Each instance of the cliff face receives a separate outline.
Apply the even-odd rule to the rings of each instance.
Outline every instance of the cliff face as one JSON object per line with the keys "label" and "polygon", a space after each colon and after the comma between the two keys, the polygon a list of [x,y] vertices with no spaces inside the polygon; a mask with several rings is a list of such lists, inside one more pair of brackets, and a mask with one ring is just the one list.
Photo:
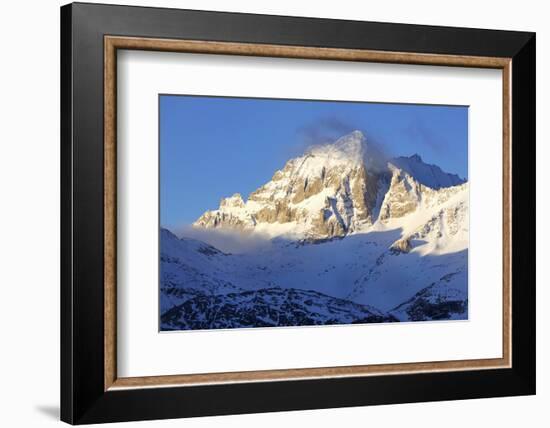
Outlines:
{"label": "cliff face", "polygon": [[282,169],[275,172],[271,180],[250,194],[246,202],[239,193],[222,200],[218,209],[206,212],[194,223],[194,227],[235,229],[246,231],[259,231],[272,236],[288,235],[294,238],[323,239],[342,236],[370,228],[377,220],[384,222],[415,212],[426,200],[435,198],[437,193],[450,186],[458,185],[464,182],[456,176],[444,173],[439,167],[423,163],[418,155],[396,158],[386,162],[382,168],[371,159],[368,142],[360,131],[355,131],[330,144],[312,147],[302,156],[289,160]]}

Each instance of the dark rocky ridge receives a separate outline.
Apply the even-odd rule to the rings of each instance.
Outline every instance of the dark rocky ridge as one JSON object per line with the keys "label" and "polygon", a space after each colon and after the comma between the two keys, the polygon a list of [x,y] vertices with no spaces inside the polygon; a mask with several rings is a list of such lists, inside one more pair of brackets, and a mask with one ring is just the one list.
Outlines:
{"label": "dark rocky ridge", "polygon": [[392,322],[398,322],[397,318],[366,305],[361,305],[347,300],[331,297],[318,292],[293,289],[270,288],[258,290],[220,295],[189,294],[190,298],[183,303],[168,310],[161,317],[161,330],[170,330],[221,329],[228,328],[296,326]]}

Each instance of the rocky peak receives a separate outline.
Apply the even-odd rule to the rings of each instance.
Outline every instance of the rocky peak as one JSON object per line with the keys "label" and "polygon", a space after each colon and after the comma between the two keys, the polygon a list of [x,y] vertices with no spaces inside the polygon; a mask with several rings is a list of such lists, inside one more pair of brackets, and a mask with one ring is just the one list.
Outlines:
{"label": "rocky peak", "polygon": [[445,173],[439,166],[431,164],[424,163],[421,157],[417,154],[413,154],[412,156],[406,157],[397,157],[390,159],[389,164],[394,167],[399,169],[405,172],[409,175],[413,177],[420,183],[433,189],[437,189],[454,186],[462,184],[467,181],[454,174]]}
{"label": "rocky peak", "polygon": [[274,178],[278,179],[284,176],[294,178],[298,177],[311,179],[322,178],[332,170],[338,170],[342,172],[362,166],[365,153],[367,149],[366,139],[361,131],[355,131],[338,139],[332,143],[312,146],[307,149],[304,155],[290,160],[286,164],[282,170],[276,172]]}
{"label": "rocky peak", "polygon": [[231,208],[229,207],[239,208],[243,208],[245,204],[243,200],[241,195],[238,193],[234,193],[231,197],[225,198],[222,199],[220,203],[220,207],[224,207]]}
{"label": "rocky peak", "polygon": [[361,163],[363,160],[366,148],[366,140],[364,135],[360,130],[355,130],[332,143],[318,146],[311,147],[308,151],[310,155],[329,158],[334,161],[339,161],[350,162],[354,164]]}
{"label": "rocky peak", "polygon": [[381,206],[379,219],[383,221],[393,218],[397,218],[402,217],[416,210],[421,202],[422,185],[416,181],[413,177],[403,170],[398,168],[391,164],[387,165],[392,173],[391,181]]}

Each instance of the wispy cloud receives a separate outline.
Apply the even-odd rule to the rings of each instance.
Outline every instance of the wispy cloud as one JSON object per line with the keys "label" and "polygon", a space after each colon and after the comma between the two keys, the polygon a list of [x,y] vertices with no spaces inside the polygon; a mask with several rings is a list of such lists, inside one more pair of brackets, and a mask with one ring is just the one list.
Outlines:
{"label": "wispy cloud", "polygon": [[298,133],[302,138],[303,144],[307,147],[312,145],[323,144],[334,141],[337,138],[360,128],[355,126],[351,123],[339,117],[333,116],[325,116],[298,129]]}
{"label": "wispy cloud", "polygon": [[268,246],[272,245],[270,237],[257,232],[248,232],[226,229],[206,229],[186,224],[175,228],[171,230],[176,236],[196,239],[211,245],[224,252],[237,254],[246,252],[257,251]]}
{"label": "wispy cloud", "polygon": [[408,123],[410,124],[403,129],[403,133],[407,136],[431,151],[436,154],[440,154],[444,153],[447,142],[446,138],[442,134],[437,133],[422,120],[418,118]]}

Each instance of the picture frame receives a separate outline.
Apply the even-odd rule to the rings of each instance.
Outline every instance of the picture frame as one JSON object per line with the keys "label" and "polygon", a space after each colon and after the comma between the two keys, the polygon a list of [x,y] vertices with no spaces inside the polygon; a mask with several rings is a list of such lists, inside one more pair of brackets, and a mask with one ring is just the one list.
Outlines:
{"label": "picture frame", "polygon": [[[77,424],[386,404],[535,394],[535,33],[213,12],[74,3],[61,7],[61,420]],[[162,376],[122,377],[117,376],[117,51],[124,50],[360,62],[502,69],[503,217],[502,358],[417,362],[411,363],[246,371]]]}

